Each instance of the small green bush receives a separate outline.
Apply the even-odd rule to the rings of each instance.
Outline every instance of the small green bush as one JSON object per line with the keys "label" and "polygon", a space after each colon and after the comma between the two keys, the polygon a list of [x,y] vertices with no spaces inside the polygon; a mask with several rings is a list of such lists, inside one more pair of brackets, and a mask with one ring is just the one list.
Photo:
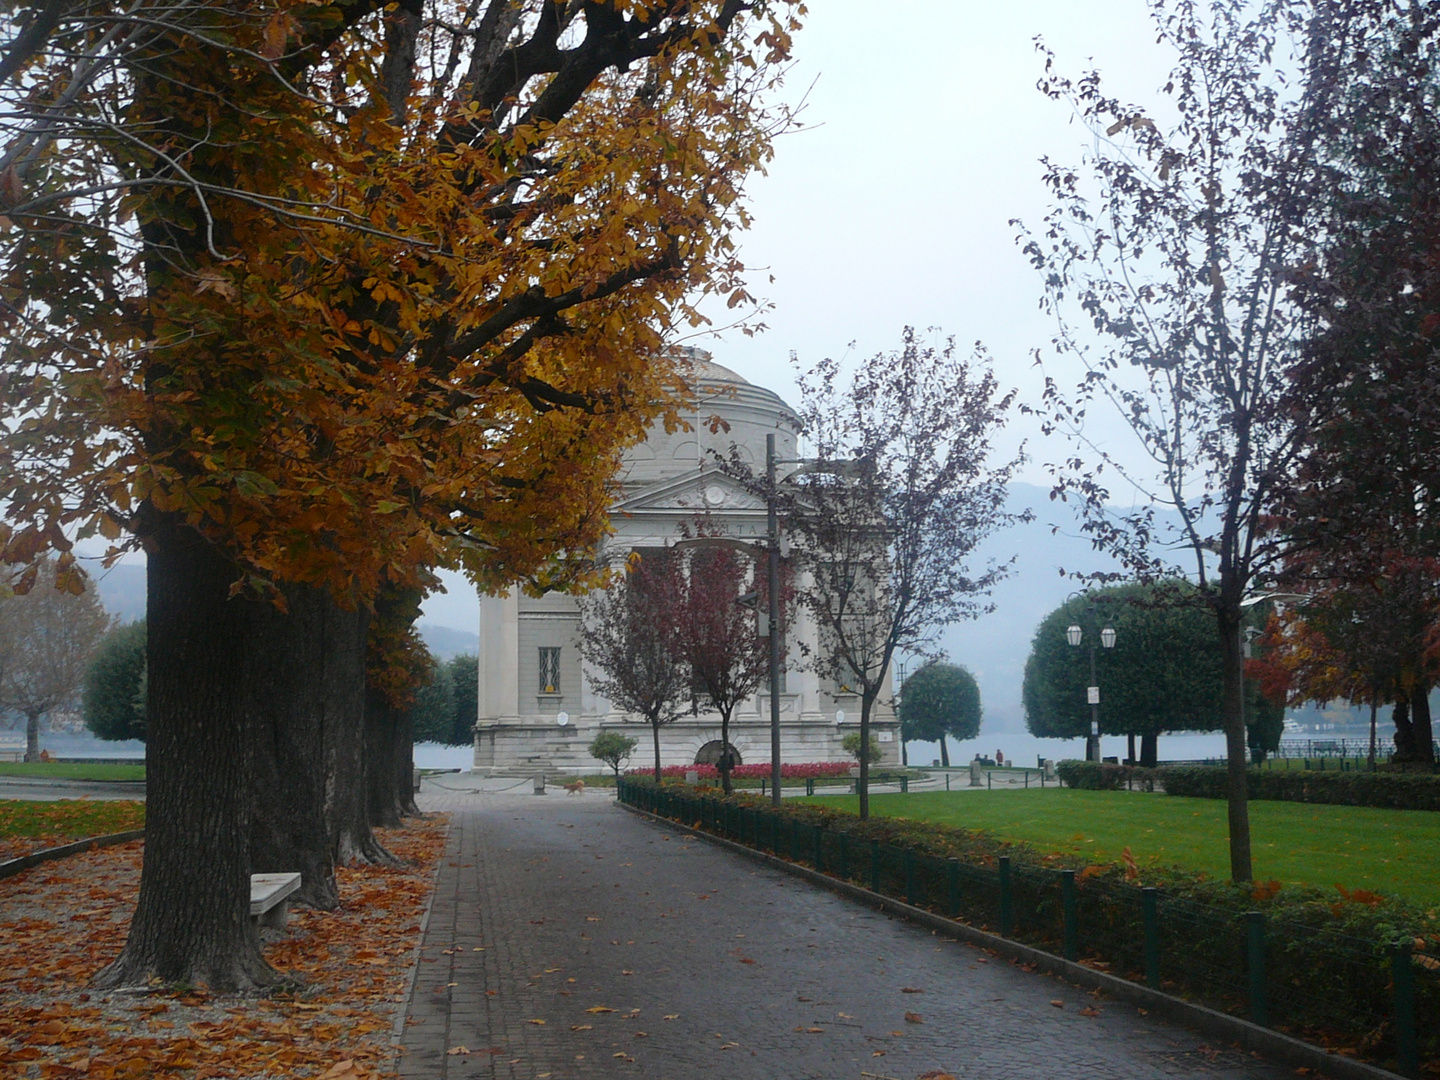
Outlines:
{"label": "small green bush", "polygon": [[[1440,776],[1382,772],[1322,772],[1299,770],[1272,770],[1250,769],[1247,775],[1249,798],[1254,799],[1407,810],[1440,811]],[[1219,799],[1227,797],[1226,769],[1220,766],[1167,766],[1158,770],[1165,792],[1170,795]]]}
{"label": "small green bush", "polygon": [[[860,757],[861,740],[858,732],[853,732],[844,736],[842,740],[842,748],[845,752],[859,761]],[[868,761],[872,763],[878,762],[882,756],[882,750],[876,736],[872,734],[869,741]]]}

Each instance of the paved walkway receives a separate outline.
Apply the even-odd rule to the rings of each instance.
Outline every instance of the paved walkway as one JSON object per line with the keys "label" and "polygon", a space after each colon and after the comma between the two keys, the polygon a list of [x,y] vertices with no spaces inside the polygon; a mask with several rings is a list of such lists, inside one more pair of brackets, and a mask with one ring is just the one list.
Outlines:
{"label": "paved walkway", "polygon": [[937,1069],[965,1080],[1022,1077],[1212,1077],[1278,1080],[1290,1073],[1224,1048],[1212,1049],[1191,1032],[1148,1019],[1132,1007],[1093,1001],[1082,991],[867,909],[723,850],[632,816],[599,792],[579,796],[436,792],[422,796],[422,806],[453,811],[449,849],[442,866],[405,1031],[401,1078],[689,1078],[708,1075],[733,1080],[915,1078]]}

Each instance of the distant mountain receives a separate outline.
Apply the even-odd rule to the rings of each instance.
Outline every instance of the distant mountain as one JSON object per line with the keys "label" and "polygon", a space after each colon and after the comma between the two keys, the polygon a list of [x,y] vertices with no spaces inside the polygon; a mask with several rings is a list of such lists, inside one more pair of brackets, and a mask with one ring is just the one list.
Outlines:
{"label": "distant mountain", "polygon": [[446,660],[454,656],[465,654],[478,655],[479,647],[478,633],[422,621],[416,625],[426,645],[437,660]]}
{"label": "distant mountain", "polygon": [[[995,589],[992,598],[997,611],[978,620],[947,628],[940,640],[952,661],[970,668],[981,688],[984,732],[1025,731],[1021,692],[1023,673],[1036,629],[1045,616],[1083,586],[1068,574],[1117,570],[1120,565],[1104,553],[1092,550],[1090,541],[1080,533],[1071,504],[1049,500],[1050,489],[1017,482],[1010,487],[1009,509],[1015,512],[1030,508],[1036,521],[998,533],[983,544],[970,564],[978,570],[988,558],[999,562],[1015,557],[1015,572]],[[1288,716],[1310,723],[1324,720],[1354,722],[1360,713],[1338,702],[1322,715],[1317,707],[1287,708]],[[1183,550],[1175,554],[1176,563],[1183,563]]]}
{"label": "distant mountain", "polygon": [[1023,672],[1036,627],[1049,612],[1059,605],[1082,584],[1063,574],[1110,570],[1116,566],[1105,554],[1092,551],[1089,540],[1080,535],[1069,505],[1050,501],[1048,489],[1016,482],[1010,486],[1008,509],[1017,513],[1030,508],[1035,514],[1034,522],[1004,530],[985,542],[970,561],[971,568],[981,570],[990,559],[998,563],[1015,558],[1013,574],[997,586],[991,598],[997,610],[977,620],[952,626],[943,632],[941,642],[952,661],[970,668],[981,688],[984,731],[1025,731],[1021,692]]}
{"label": "distant mountain", "polygon": [[144,564],[122,563],[108,569],[98,568],[91,570],[102,603],[108,613],[127,623],[144,618],[146,607],[146,572]]}

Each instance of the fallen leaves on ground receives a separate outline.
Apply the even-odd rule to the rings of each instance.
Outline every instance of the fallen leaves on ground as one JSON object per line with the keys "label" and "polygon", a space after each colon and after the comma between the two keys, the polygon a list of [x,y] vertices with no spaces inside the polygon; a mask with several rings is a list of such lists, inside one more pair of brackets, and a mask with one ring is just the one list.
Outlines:
{"label": "fallen leaves on ground", "polygon": [[123,947],[138,888],[142,842],[99,849],[33,869],[0,883],[0,1074],[116,1080],[165,1075],[170,1080],[278,1076],[327,1080],[373,1080],[389,1054],[389,1035],[403,993],[435,867],[444,845],[445,817],[437,814],[397,830],[376,830],[382,843],[408,864],[402,868],[358,867],[337,870],[342,907],[336,912],[293,909],[285,938],[266,945],[265,956],[278,969],[306,980],[299,994],[258,998],[213,996],[195,990],[141,994],[106,994],[88,990],[88,981]]}
{"label": "fallen leaves on ground", "polygon": [[0,800],[0,862],[47,848],[71,843],[79,839],[134,830],[143,827],[145,805],[142,801],[120,800],[67,799],[54,801]]}
{"label": "fallen leaves on ground", "polygon": [[924,1022],[922,1015],[908,1011],[904,1013],[904,1018],[907,1023],[920,1024]]}

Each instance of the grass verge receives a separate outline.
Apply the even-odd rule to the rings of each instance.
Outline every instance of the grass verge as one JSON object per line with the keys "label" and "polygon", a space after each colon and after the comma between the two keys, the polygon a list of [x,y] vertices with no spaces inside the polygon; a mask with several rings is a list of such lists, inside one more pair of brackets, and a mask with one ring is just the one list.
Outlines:
{"label": "grass verge", "polygon": [[117,765],[56,762],[2,762],[0,766],[0,776],[101,781],[145,781],[145,767],[144,763]]}
{"label": "grass verge", "polygon": [[[1229,876],[1227,809],[1224,801],[1129,793],[1046,788],[1042,790],[871,795],[873,815],[937,823],[990,833],[1000,839],[1024,841],[1046,852],[1061,852],[1099,863],[1114,863],[1128,846],[1139,865],[1177,866],[1227,880]],[[1336,885],[1398,896],[1428,907],[1440,903],[1440,813],[1259,801],[1249,803],[1256,879],[1333,889]],[[817,803],[853,811],[858,807],[855,797],[816,797]]]}
{"label": "grass verge", "polygon": [[80,800],[47,801],[13,800],[0,801],[0,861],[38,850],[89,837],[128,831],[144,827],[145,806],[143,802],[127,800]]}

